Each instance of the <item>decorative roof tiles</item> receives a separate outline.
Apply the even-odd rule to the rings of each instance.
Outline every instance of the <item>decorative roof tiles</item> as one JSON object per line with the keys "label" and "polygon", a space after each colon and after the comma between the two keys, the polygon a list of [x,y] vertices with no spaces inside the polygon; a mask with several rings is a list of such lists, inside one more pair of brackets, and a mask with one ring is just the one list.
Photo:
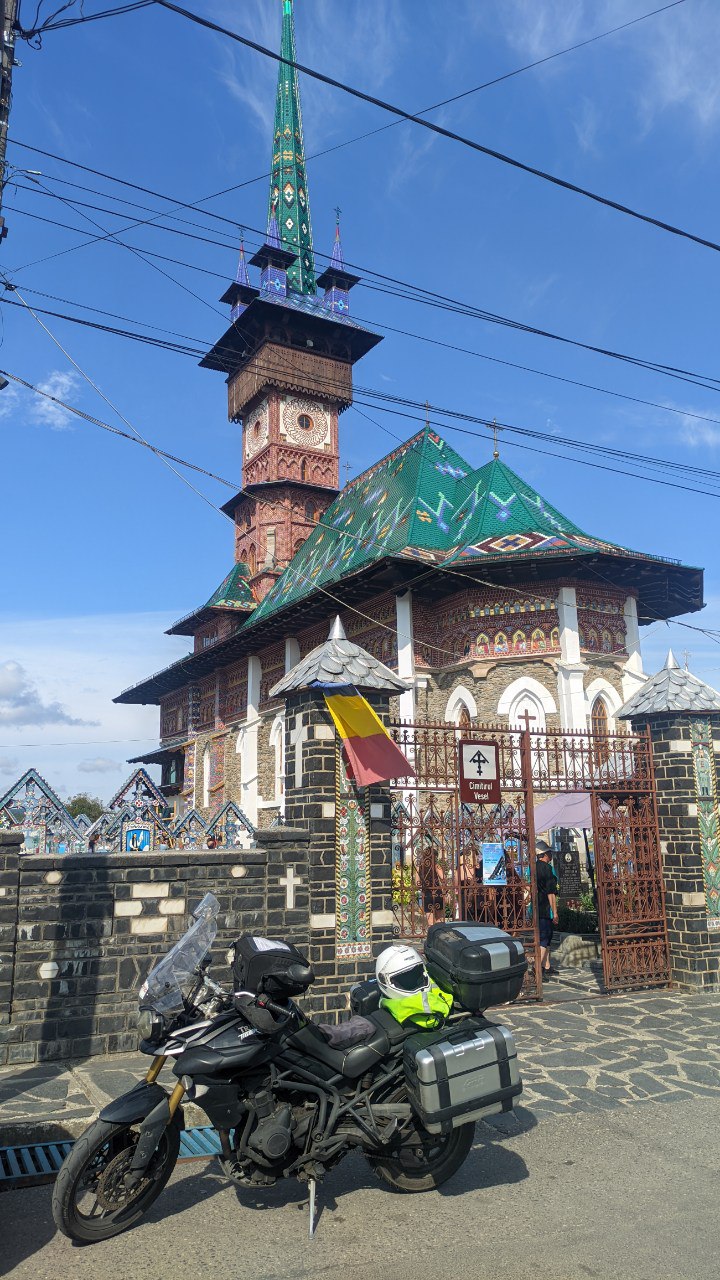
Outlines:
{"label": "decorative roof tiles", "polygon": [[275,220],[281,243],[297,254],[297,258],[288,268],[287,277],[290,288],[304,295],[314,295],[316,290],[315,271],[299,90],[295,68],[288,64],[296,59],[292,0],[283,0],[281,56],[288,61],[279,64],[273,136],[272,161],[268,216],[269,226]]}
{"label": "decorative roof tiles", "polygon": [[720,712],[720,693],[688,671],[680,668],[670,649],[664,667],[649,679],[624,705],[618,713],[619,718],[627,719],[673,712]]}
{"label": "decorative roof tiles", "polygon": [[434,431],[428,427],[349,484],[327,510],[325,515],[255,612],[251,624],[329,584],[387,556],[406,557],[449,566],[475,560],[500,561],[545,553],[582,555],[600,552],[625,555],[637,554],[588,535],[496,457],[476,471]]}

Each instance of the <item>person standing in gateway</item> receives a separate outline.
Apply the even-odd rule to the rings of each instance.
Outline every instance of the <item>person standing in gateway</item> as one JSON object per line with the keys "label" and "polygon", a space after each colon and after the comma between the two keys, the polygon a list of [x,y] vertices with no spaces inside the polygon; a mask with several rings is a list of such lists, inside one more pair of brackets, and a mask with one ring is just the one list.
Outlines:
{"label": "person standing in gateway", "polygon": [[541,964],[544,979],[556,975],[558,971],[550,965],[550,947],[554,931],[554,923],[558,918],[557,898],[558,880],[550,863],[552,851],[545,841],[539,840],[536,846],[536,861],[537,895]]}

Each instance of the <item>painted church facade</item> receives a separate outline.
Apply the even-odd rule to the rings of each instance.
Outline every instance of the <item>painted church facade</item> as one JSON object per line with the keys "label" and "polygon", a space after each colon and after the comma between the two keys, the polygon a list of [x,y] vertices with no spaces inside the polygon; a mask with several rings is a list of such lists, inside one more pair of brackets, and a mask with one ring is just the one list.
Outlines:
{"label": "painted church facade", "polygon": [[[282,63],[278,80],[266,241],[247,263],[242,248],[236,277],[221,298],[230,308],[230,326],[200,364],[226,376],[229,417],[241,436],[242,484],[223,509],[234,521],[234,563],[208,601],[169,629],[192,640],[192,654],[118,695],[119,703],[156,703],[160,716],[159,747],[135,760],[162,766],[161,791],[178,815],[190,809],[206,815],[232,800],[255,826],[267,826],[283,812],[284,742],[283,706],[269,692],[285,673],[327,636],[333,617],[339,613],[347,636],[393,668],[407,682],[395,708],[398,720],[519,725],[527,714],[531,729],[619,729],[616,713],[644,682],[639,627],[702,608],[702,571],[653,555],[629,550],[587,533],[506,465],[497,452],[479,469],[466,462],[430,425],[340,488],[340,419],[353,400],[353,367],[382,339],[351,318],[351,291],[360,279],[345,268],[338,224],[327,268],[316,276],[298,86],[293,67]],[[295,60],[292,2],[283,0],[282,57]]]}

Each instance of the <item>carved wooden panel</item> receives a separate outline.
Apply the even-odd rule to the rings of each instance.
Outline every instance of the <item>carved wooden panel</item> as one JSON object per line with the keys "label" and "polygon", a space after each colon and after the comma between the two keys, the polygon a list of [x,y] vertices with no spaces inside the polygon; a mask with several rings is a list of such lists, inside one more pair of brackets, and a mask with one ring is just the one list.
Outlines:
{"label": "carved wooden panel", "polygon": [[273,343],[264,343],[244,368],[230,379],[228,385],[228,415],[231,420],[241,418],[247,404],[268,386],[274,386],[286,391],[316,395],[348,407],[352,402],[352,369],[349,363],[316,354],[309,350],[299,350]]}

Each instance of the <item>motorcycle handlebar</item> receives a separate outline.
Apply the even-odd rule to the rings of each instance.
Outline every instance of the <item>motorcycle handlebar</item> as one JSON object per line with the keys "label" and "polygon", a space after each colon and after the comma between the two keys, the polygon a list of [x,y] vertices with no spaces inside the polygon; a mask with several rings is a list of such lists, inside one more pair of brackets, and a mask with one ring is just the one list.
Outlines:
{"label": "motorcycle handlebar", "polygon": [[264,994],[257,998],[256,1002],[259,1007],[267,1010],[278,1018],[283,1022],[288,1022],[292,1020],[293,1016],[293,1011],[276,1003]]}

